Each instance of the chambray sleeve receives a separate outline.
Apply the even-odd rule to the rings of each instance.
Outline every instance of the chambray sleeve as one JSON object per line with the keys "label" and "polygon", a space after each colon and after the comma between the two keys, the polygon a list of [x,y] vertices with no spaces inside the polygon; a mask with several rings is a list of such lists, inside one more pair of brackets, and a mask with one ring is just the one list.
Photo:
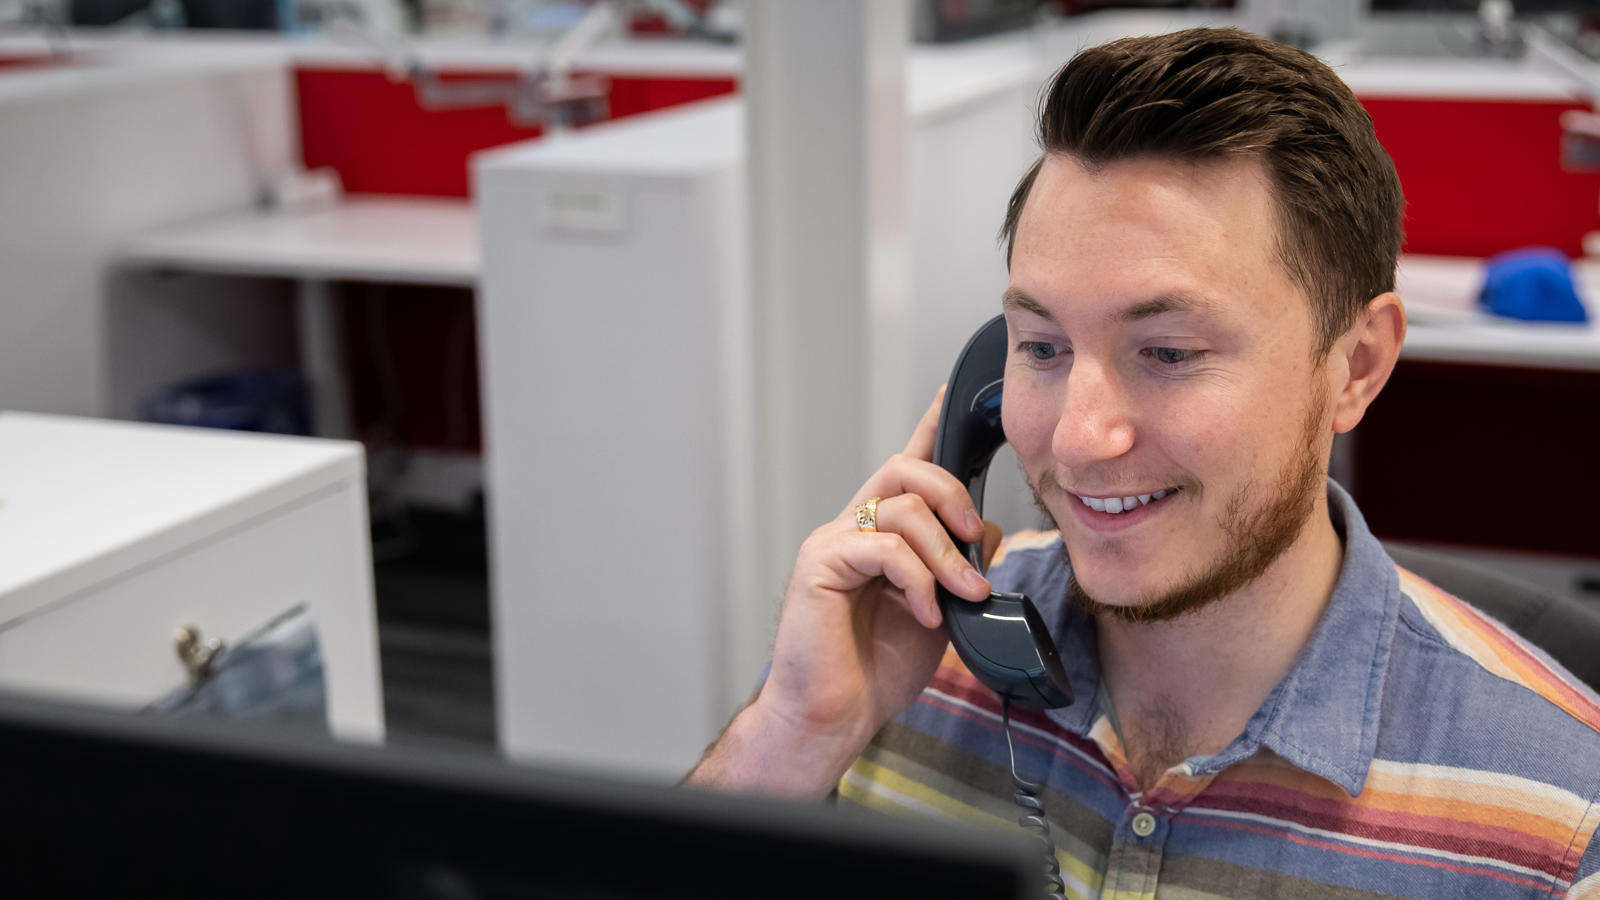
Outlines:
{"label": "chambray sleeve", "polygon": [[1566,894],[1567,900],[1600,900],[1600,835],[1594,831],[1596,823],[1600,821],[1600,799],[1596,799],[1592,804],[1584,820],[1590,829],[1588,846],[1579,863],[1572,886]]}

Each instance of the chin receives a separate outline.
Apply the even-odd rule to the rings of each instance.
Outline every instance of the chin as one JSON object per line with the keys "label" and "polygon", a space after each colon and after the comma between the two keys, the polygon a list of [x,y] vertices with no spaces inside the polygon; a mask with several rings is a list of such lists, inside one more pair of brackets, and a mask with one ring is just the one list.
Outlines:
{"label": "chin", "polygon": [[1183,581],[1182,549],[1168,543],[1150,547],[1143,540],[1136,543],[1112,542],[1090,537],[1081,542],[1063,539],[1063,556],[1072,567],[1073,576],[1079,587],[1101,607],[1134,610],[1150,604],[1153,598],[1164,597]]}
{"label": "chin", "polygon": [[1096,573],[1091,570],[1087,579],[1079,577],[1078,571],[1074,569],[1074,577],[1083,591],[1093,598],[1102,606],[1133,609],[1145,603],[1153,592],[1143,585],[1128,583],[1127,579],[1118,577],[1114,574],[1110,577],[1095,577]]}

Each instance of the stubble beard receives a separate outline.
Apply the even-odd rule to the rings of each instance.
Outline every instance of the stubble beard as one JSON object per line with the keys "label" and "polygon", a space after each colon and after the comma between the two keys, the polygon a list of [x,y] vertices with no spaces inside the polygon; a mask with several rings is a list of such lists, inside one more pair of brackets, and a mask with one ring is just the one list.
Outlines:
{"label": "stubble beard", "polygon": [[[1107,604],[1095,599],[1084,590],[1073,573],[1069,578],[1068,597],[1091,616],[1107,615],[1131,623],[1148,623],[1173,620],[1196,612],[1256,581],[1298,539],[1316,506],[1318,495],[1327,489],[1323,463],[1315,449],[1329,399],[1324,395],[1309,409],[1301,430],[1300,449],[1281,468],[1271,497],[1264,502],[1256,502],[1259,482],[1247,482],[1228,498],[1216,527],[1227,537],[1223,552],[1210,566],[1189,571],[1173,588],[1146,596],[1132,605]],[[1043,499],[1040,487],[1061,489],[1052,472],[1046,471],[1033,487],[1034,503],[1048,520],[1055,521]],[[1062,561],[1071,564],[1065,540],[1061,544]]]}

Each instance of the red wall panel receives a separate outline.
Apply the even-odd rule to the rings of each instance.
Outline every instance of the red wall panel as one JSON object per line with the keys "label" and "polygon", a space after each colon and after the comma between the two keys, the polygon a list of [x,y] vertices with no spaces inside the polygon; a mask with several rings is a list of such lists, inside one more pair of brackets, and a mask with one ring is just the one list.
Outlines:
{"label": "red wall panel", "polygon": [[67,64],[70,60],[59,59],[47,54],[26,54],[14,56],[0,56],[0,68],[32,68]]}
{"label": "red wall panel", "polygon": [[[511,124],[503,107],[439,110],[422,108],[411,83],[391,81],[384,72],[301,66],[295,72],[303,161],[308,168],[331,167],[339,172],[347,192],[467,197],[471,186],[467,159],[473,152],[539,136],[539,128]],[[611,112],[617,118],[733,92],[738,87],[732,78],[666,78],[628,76],[611,78]],[[442,79],[511,80],[515,73],[443,74]]]}
{"label": "red wall panel", "polygon": [[1567,109],[1588,108],[1576,103],[1550,100],[1462,100],[1363,97],[1378,136],[1394,160],[1406,195],[1407,252],[1484,257],[1528,244],[1555,246],[1571,256],[1581,255],[1583,234],[1600,228],[1600,173],[1565,171],[1561,164],[1559,115]]}

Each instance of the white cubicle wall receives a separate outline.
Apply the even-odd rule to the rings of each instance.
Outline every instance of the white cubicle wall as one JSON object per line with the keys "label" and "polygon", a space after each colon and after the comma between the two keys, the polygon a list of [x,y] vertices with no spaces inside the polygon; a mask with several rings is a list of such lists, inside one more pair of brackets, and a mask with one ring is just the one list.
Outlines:
{"label": "white cubicle wall", "polygon": [[760,637],[732,624],[737,562],[754,545],[747,505],[749,443],[744,298],[741,108],[736,100],[718,100],[487,155],[475,169],[484,260],[478,309],[485,404],[498,729],[502,746],[514,758],[623,769],[660,777],[685,771],[726,714],[731,640]]}
{"label": "white cubicle wall", "polygon": [[292,90],[281,49],[265,45],[213,53],[157,47],[96,47],[59,64],[0,70],[0,269],[7,279],[0,305],[0,408],[83,415],[130,415],[135,398],[170,379],[247,359],[294,359],[292,308],[272,285],[229,285],[226,304],[218,304],[218,284],[140,279],[120,281],[108,265],[123,242],[152,227],[251,206],[293,162]]}
{"label": "white cubicle wall", "polygon": [[[742,100],[723,98],[479,157],[475,187],[485,251],[479,309],[484,375],[497,707],[502,748],[513,758],[622,769],[648,777],[681,776],[753,686],[765,661],[783,584],[758,582],[761,572],[787,573],[795,547],[783,559],[759,560],[762,486],[756,482],[749,366],[760,365],[761,348],[750,343]],[[966,337],[998,308],[1006,270],[994,240],[1011,188],[1034,155],[1030,118],[1042,69],[1028,36],[915,55],[908,72],[913,275],[910,394],[890,414],[910,428],[944,379]],[[1008,472],[990,502],[1002,518],[1031,506]],[[843,503],[857,484],[808,486]]]}

